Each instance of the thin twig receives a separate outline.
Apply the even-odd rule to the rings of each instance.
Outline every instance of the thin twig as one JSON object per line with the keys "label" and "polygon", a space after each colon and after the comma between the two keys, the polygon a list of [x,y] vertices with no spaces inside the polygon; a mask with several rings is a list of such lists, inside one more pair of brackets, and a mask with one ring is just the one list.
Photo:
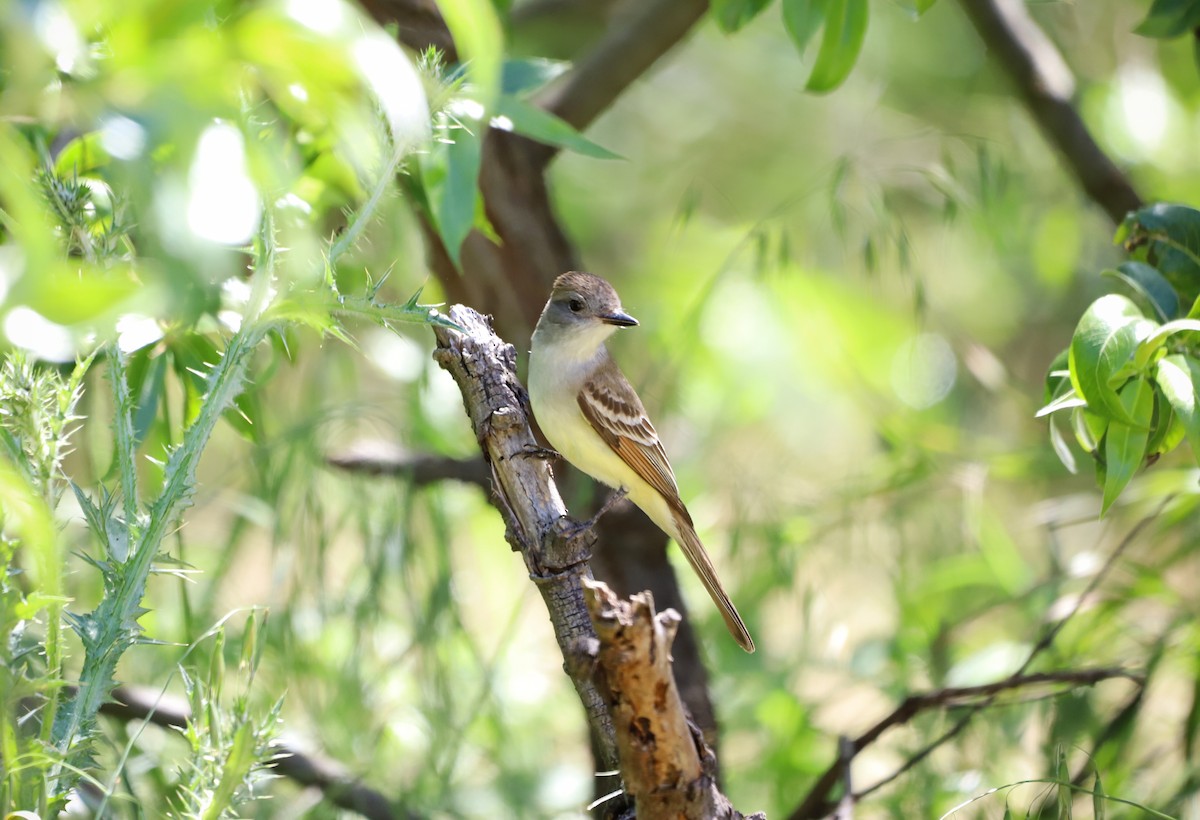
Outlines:
{"label": "thin twig", "polygon": [[[917,765],[939,747],[960,734],[978,713],[991,706],[1002,693],[1023,684],[1018,682],[1042,683],[1055,682],[1047,679],[1048,675],[1088,675],[1089,670],[1025,675],[1026,671],[1036,658],[1051,645],[1064,626],[1080,611],[1126,550],[1148,525],[1157,518],[1175,496],[1164,498],[1153,512],[1139,520],[1116,546],[1101,569],[1092,577],[1070,612],[1047,629],[1019,668],[1006,679],[972,689],[986,689],[982,700],[970,706],[967,712],[946,731],[913,755],[893,772],[854,795],[856,801],[891,782]],[[837,783],[842,772],[843,762],[840,756],[817,781],[801,803],[789,816],[789,820],[810,820],[828,815],[834,808],[827,798]],[[903,715],[907,702],[855,741],[855,756],[888,729],[905,722],[921,710]],[[1137,676],[1121,671],[1120,676],[1138,680]],[[1093,674],[1113,670],[1090,670]]]}
{"label": "thin twig", "polygon": [[852,777],[852,761],[855,754],[854,744],[849,737],[843,735],[839,739],[838,747],[839,751],[839,760],[841,764],[841,777],[843,784],[843,794],[835,813],[835,820],[852,820],[855,801]]}
{"label": "thin twig", "polygon": [[1030,16],[1022,0],[960,0],[960,4],[1000,66],[1010,78],[1028,109],[1048,140],[1058,151],[1084,190],[1116,223],[1120,223],[1128,212],[1140,208],[1143,201],[1127,177],[1099,146],[1074,105],[1075,82],[1073,75],[1055,46]]}
{"label": "thin twig", "polygon": [[429,454],[411,454],[387,442],[365,441],[353,443],[349,448],[326,455],[326,464],[348,472],[376,476],[394,476],[404,478],[419,486],[450,480],[472,484],[486,488],[490,488],[490,471],[486,463],[480,458],[457,459]]}
{"label": "thin twig", "polygon": [[887,729],[906,723],[921,712],[936,708],[959,708],[976,705],[964,702],[982,697],[994,700],[995,696],[1008,691],[1043,684],[1063,684],[1070,687],[1087,686],[1106,680],[1117,678],[1126,678],[1140,685],[1144,683],[1144,677],[1129,670],[1115,667],[1077,670],[1064,670],[1011,677],[987,684],[963,687],[950,687],[908,696],[896,710],[858,737],[854,742],[855,751],[860,750],[875,740]]}

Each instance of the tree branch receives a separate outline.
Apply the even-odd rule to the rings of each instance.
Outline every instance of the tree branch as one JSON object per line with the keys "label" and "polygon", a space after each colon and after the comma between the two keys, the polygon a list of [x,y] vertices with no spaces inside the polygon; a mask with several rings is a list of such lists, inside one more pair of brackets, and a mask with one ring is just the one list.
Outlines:
{"label": "tree branch", "polygon": [[[501,334],[525,349],[552,282],[562,272],[582,267],[578,255],[557,217],[547,189],[546,166],[554,151],[515,134],[491,129],[484,142],[479,182],[487,217],[500,239],[497,243],[475,230],[463,244],[460,265],[454,263],[426,214],[420,219],[430,267],[449,299],[493,315]],[[705,0],[647,0],[631,4],[638,10],[617,20],[588,54],[542,99],[579,128],[585,127],[626,88],[646,69],[683,37],[705,11]],[[630,592],[649,588],[664,604],[681,600],[678,581],[666,557],[667,537],[640,512],[620,517],[622,525],[617,533],[612,514],[600,523],[603,542],[597,548],[596,574],[620,587],[625,580],[637,585]],[[715,720],[707,689],[707,677],[687,621],[675,646],[675,673],[689,707],[710,737],[715,737]],[[423,44],[414,42],[406,20],[420,19],[432,0],[369,0],[364,4],[380,22],[399,21],[401,39],[419,49]],[[625,550],[611,560],[603,560],[608,550]],[[428,42],[437,45],[443,32],[440,28]],[[625,548],[636,539],[638,549]],[[571,101],[576,93],[587,99]]]}
{"label": "tree branch", "polygon": [[451,307],[448,316],[466,332],[434,327],[438,345],[433,358],[456,379],[483,455],[490,465],[498,504],[506,520],[506,538],[521,555],[547,607],[567,670],[583,704],[592,733],[600,751],[600,765],[605,771],[617,768],[618,759],[613,721],[591,675],[592,655],[598,642],[583,598],[582,579],[590,574],[588,559],[593,536],[590,531],[574,532],[566,524],[566,510],[545,460],[529,456],[538,447],[529,424],[527,396],[516,375],[516,350],[496,336],[485,317],[461,304]]}
{"label": "tree branch", "polygon": [[[412,820],[419,816],[407,811],[394,809],[391,801],[381,793],[365,785],[337,761],[317,755],[304,753],[291,744],[280,742],[278,757],[271,763],[274,772],[302,785],[318,788],[333,805],[356,812],[369,820]],[[134,686],[120,686],[113,690],[112,699],[101,706],[101,713],[124,721],[143,720],[165,728],[185,728],[191,714],[187,704],[179,698],[164,696],[159,690]]]}
{"label": "tree branch", "polygon": [[[619,599],[604,583],[584,579],[585,599],[600,643],[596,660],[603,691],[613,715],[624,786],[635,802],[636,816],[642,820],[671,819],[742,820],[743,816],[716,787],[715,760],[698,729],[687,716],[671,670],[671,646],[681,617],[672,609],[656,614],[652,596],[646,592],[634,594],[629,601]],[[751,820],[765,820],[765,814],[750,815]]]}
{"label": "tree branch", "polygon": [[[952,727],[919,750],[894,771],[853,796],[857,799],[872,793],[914,767],[939,747],[960,734],[977,714],[992,705],[1000,694],[1028,681],[1035,683],[1054,682],[1046,676],[1095,674],[1107,671],[1119,671],[1120,675],[1141,682],[1139,677],[1120,670],[1098,670],[1025,675],[1026,671],[1036,658],[1051,645],[1063,628],[1089,599],[1125,551],[1148,525],[1159,516],[1174,496],[1167,497],[1148,515],[1139,520],[1113,549],[1105,563],[1088,583],[1070,612],[1047,628],[1019,668],[1007,678],[975,689],[987,689],[974,695],[983,695],[984,699],[969,706],[967,713],[957,720]],[[825,771],[800,804],[789,816],[789,820],[813,820],[827,815],[834,808],[827,799],[843,770],[844,761],[839,759]],[[911,719],[916,711],[900,720],[895,717],[905,711],[907,702],[855,741],[855,755],[881,735],[886,729]],[[939,690],[939,692],[954,692],[963,690]]]}
{"label": "tree branch", "polygon": [[[708,7],[706,0],[645,0],[634,15],[622,24],[612,26],[606,34],[563,80],[542,97],[540,102],[548,111],[560,117],[578,130],[583,130],[614,102],[618,96],[686,35],[705,13]],[[546,161],[553,157],[554,151],[547,148]]]}
{"label": "tree branch", "polygon": [[360,441],[343,450],[328,454],[325,463],[347,472],[375,476],[394,476],[404,478],[418,486],[449,480],[472,484],[486,488],[490,488],[490,470],[481,458],[458,459],[423,453],[411,454],[389,442],[377,441]]}
{"label": "tree branch", "polygon": [[[1119,668],[1101,668],[1096,669],[1069,670],[1018,676],[978,686],[945,688],[908,696],[896,709],[865,732],[842,746],[838,758],[822,776],[804,801],[790,816],[790,820],[809,820],[827,815],[834,807],[826,797],[839,780],[848,781],[849,761],[889,729],[907,723],[921,713],[930,709],[970,707],[972,716],[979,709],[992,705],[999,694],[1017,689],[1046,684],[1064,684],[1070,688],[1089,685],[1115,678],[1126,678],[1144,686],[1144,676]],[[938,745],[959,733],[966,725],[961,720],[934,743]],[[856,799],[880,787],[883,783],[877,783],[862,792],[852,795]],[[919,761],[915,755],[900,771],[906,770]],[[964,703],[969,700],[983,697],[983,703]]]}
{"label": "tree branch", "polygon": [[438,48],[449,63],[457,62],[458,56],[454,42],[434,0],[359,0],[364,9],[382,25],[396,23],[399,40],[414,51],[421,51],[430,46]]}
{"label": "tree branch", "polygon": [[1000,66],[1010,78],[1033,117],[1050,143],[1057,149],[1086,193],[1119,225],[1129,211],[1138,209],[1143,203],[1130,181],[1098,145],[1073,104],[1075,83],[1073,75],[1055,46],[1029,15],[1022,0],[960,0],[960,4]]}

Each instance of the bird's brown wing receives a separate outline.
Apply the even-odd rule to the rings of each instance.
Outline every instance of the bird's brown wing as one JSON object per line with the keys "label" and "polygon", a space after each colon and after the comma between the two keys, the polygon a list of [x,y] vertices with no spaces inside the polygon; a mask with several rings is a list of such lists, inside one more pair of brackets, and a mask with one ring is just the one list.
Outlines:
{"label": "bird's brown wing", "polygon": [[584,384],[577,398],[583,417],[626,464],[658,491],[676,518],[676,530],[673,534],[724,619],[726,627],[746,652],[754,652],[754,641],[724,588],[692,522],[688,510],[679,499],[679,490],[666,454],[638,396],[614,364],[609,371],[601,370],[600,375]]}
{"label": "bird's brown wing", "polygon": [[634,390],[619,372],[611,371],[586,383],[576,398],[584,416],[605,442],[641,477],[659,492],[675,516],[676,526],[673,534],[687,558],[721,612],[729,631],[746,651],[753,652],[756,647],[744,622],[721,584],[715,568],[695,531],[693,522],[679,495],[673,472],[657,434]]}
{"label": "bird's brown wing", "polygon": [[660,441],[635,391],[618,371],[614,379],[610,370],[608,378],[586,382],[578,394],[577,401],[584,416],[605,442],[641,477],[657,490],[675,513],[690,526],[692,521],[680,498],[674,474]]}

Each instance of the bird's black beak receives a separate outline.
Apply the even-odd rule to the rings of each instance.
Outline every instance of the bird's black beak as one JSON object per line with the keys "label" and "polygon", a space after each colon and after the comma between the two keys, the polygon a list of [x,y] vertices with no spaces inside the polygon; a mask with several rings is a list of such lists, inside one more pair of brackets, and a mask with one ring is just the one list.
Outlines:
{"label": "bird's black beak", "polygon": [[605,323],[621,327],[630,327],[639,325],[638,320],[627,314],[619,311],[612,313],[598,316]]}

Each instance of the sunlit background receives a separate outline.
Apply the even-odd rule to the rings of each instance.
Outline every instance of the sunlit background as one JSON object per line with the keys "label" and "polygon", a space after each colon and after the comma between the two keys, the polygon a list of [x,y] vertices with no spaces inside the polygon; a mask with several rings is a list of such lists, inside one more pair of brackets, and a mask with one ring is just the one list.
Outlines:
{"label": "sunlit background", "polygon": [[[864,52],[845,86],[823,97],[804,92],[805,67],[772,9],[734,36],[705,21],[587,132],[620,160],[565,154],[552,167],[553,200],[588,269],[613,281],[639,325],[611,345],[657,423],[692,514],[760,645],[753,657],[734,646],[686,565],[677,563],[708,662],[722,731],[723,786],[738,809],[785,817],[836,755],[837,736],[862,733],[913,690],[990,683],[1019,667],[1049,617],[1061,617],[1138,515],[1167,490],[1196,491],[1187,448],[1152,467],[1105,520],[1088,462],[1073,477],[1056,458],[1040,419],[1045,372],[1088,302],[1116,285],[1098,274],[1121,258],[1109,219],[1083,195],[996,70],[957,4],[942,0],[918,20],[898,3],[874,2]],[[253,692],[265,705],[284,695],[282,731],[291,742],[330,756],[403,807],[429,817],[580,817],[594,784],[583,722],[540,601],[484,493],[473,486],[349,474],[325,463],[351,447],[465,458],[478,454],[456,386],[433,362],[429,328],[347,323],[352,345],[297,324],[258,351],[249,402],[220,429],[201,462],[199,494],[170,550],[198,572],[151,581],[145,633],[172,645],[136,647],[121,664],[119,679],[180,691],[179,650],[232,609],[268,607],[264,658]],[[7,225],[0,251],[0,324],[6,344],[59,364],[109,337],[141,361],[160,411],[144,421],[144,482],[162,478],[156,464],[203,397],[192,375],[208,366],[250,301],[247,249],[271,215],[280,293],[321,283],[329,244],[396,152],[431,150],[430,106],[445,89],[359,11],[339,0],[116,2],[7,3],[0,117],[42,123],[42,156],[8,134],[0,142],[4,206],[19,223],[38,210],[18,189],[45,162],[91,191],[91,219],[116,220],[116,248]],[[1195,628],[1186,625],[1196,594],[1195,521],[1181,516],[1166,530],[1134,542],[1101,605],[1085,609],[1058,639],[1046,668],[1144,664],[1158,644],[1166,659],[1118,747],[1103,750],[1107,792],[1154,806],[1192,781],[1176,740],[1193,704]],[[1030,10],[1069,57],[1084,118],[1149,199],[1197,201],[1200,86],[1189,42],[1137,38],[1140,3],[1032,3]],[[1115,680],[1075,694],[987,712],[953,743],[860,807],[859,817],[934,817],[989,789],[1052,774],[1056,743],[1076,762],[1133,691]],[[381,281],[391,301],[440,299],[402,180],[383,191],[376,216],[330,275],[347,294]],[[89,490],[112,473],[109,392],[99,371],[90,377],[68,475]],[[181,752],[171,734],[147,729],[133,745],[120,810],[140,800],[153,817]],[[856,787],[886,776],[952,720],[936,711],[888,735],[855,761]],[[320,793],[277,780],[246,815],[334,817]],[[79,561],[68,578],[74,609],[99,599],[99,576]],[[59,512],[71,550],[93,549],[69,494]],[[958,816],[1003,817],[1004,796],[992,796]],[[116,725],[100,764],[112,768],[130,731]],[[515,31],[515,50],[550,53],[535,32]],[[1038,801],[1040,786],[1012,791],[1014,806]]]}

